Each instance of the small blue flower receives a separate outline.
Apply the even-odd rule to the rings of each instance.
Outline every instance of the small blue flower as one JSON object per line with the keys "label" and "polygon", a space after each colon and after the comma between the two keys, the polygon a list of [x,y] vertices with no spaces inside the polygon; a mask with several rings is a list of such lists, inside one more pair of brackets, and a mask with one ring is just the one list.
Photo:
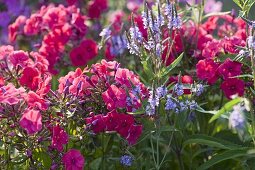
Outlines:
{"label": "small blue flower", "polygon": [[130,31],[130,35],[131,39],[132,42],[136,42],[137,41],[139,43],[143,42],[142,41],[142,34],[137,26],[133,26],[135,27],[131,27],[129,31]]}
{"label": "small blue flower", "polygon": [[127,44],[127,48],[129,49],[130,54],[132,54],[139,55],[140,51],[139,53],[139,48],[134,42],[130,44],[130,43]]}
{"label": "small blue flower", "polygon": [[230,127],[231,127],[237,130],[242,130],[245,126],[245,122],[246,122],[243,111],[244,109],[239,105],[235,106],[234,106],[229,118],[229,123]]}
{"label": "small blue flower", "polygon": [[175,93],[179,96],[183,95],[184,93],[183,85],[179,83],[177,83],[174,87],[174,89]]}
{"label": "small blue flower", "polygon": [[173,5],[174,4],[170,3],[166,5],[165,8],[165,14],[167,17],[171,17],[173,12]]}
{"label": "small blue flower", "polygon": [[178,106],[176,104],[171,97],[171,95],[169,95],[168,94],[167,99],[165,107],[165,110],[173,110]]}
{"label": "small blue flower", "polygon": [[199,96],[203,93],[204,89],[203,85],[201,84],[197,84],[196,87],[196,96]]}
{"label": "small blue flower", "polygon": [[187,100],[185,103],[183,102],[178,103],[180,104],[180,111],[184,111],[188,110],[188,105]]}
{"label": "small blue flower", "polygon": [[136,85],[134,89],[132,89],[132,93],[135,95],[139,95],[141,93],[141,89],[140,85]]}
{"label": "small blue flower", "polygon": [[133,157],[129,155],[123,155],[122,157],[121,155],[120,162],[121,164],[125,166],[132,166],[133,161]]}
{"label": "small blue flower", "polygon": [[160,43],[157,43],[156,48],[156,56],[160,58],[161,56],[162,51],[162,47]]}
{"label": "small blue flower", "polygon": [[168,21],[168,28],[170,29],[175,28],[176,29],[180,29],[182,25],[182,22],[180,16],[175,16],[168,18],[169,23]]}
{"label": "small blue flower", "polygon": [[156,94],[159,98],[164,97],[167,95],[168,91],[166,87],[165,86],[161,86],[156,89]]}
{"label": "small blue flower", "polygon": [[146,28],[147,30],[149,21],[148,18],[149,18],[146,12],[142,12],[142,19],[144,27],[145,30]]}
{"label": "small blue flower", "polygon": [[99,35],[99,36],[104,37],[109,37],[111,34],[111,29],[110,31],[109,27],[105,28],[104,28]]}
{"label": "small blue flower", "polygon": [[153,108],[149,105],[147,105],[146,108],[146,115],[150,116],[155,114],[155,107]]}
{"label": "small blue flower", "polygon": [[149,50],[153,49],[155,45],[154,41],[151,39],[147,42],[144,42],[143,44],[146,49]]}
{"label": "small blue flower", "polygon": [[197,109],[198,105],[196,101],[192,100],[193,101],[189,102],[189,106],[190,110],[194,110]]}
{"label": "small blue flower", "polygon": [[253,36],[249,36],[247,39],[248,47],[252,49],[255,49],[255,40]]}
{"label": "small blue flower", "polygon": [[124,52],[127,47],[127,40],[125,36],[121,35],[115,35],[117,36],[112,36],[111,39],[111,44],[112,44],[110,48],[110,51],[111,55],[116,56],[120,55]]}

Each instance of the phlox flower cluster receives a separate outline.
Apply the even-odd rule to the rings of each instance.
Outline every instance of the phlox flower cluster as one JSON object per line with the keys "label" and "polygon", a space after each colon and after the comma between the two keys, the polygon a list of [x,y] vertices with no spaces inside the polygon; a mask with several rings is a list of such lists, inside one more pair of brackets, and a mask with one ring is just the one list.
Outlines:
{"label": "phlox flower cluster", "polygon": [[[74,66],[79,66],[87,64],[87,62],[93,58],[97,55],[97,45],[93,40],[83,39],[87,32],[88,28],[86,24],[87,17],[80,12],[80,9],[74,6],[70,6],[66,7],[62,5],[55,6],[51,4],[47,6],[42,6],[40,10],[34,13],[28,18],[24,16],[19,16],[13,24],[9,25],[9,38],[11,42],[15,42],[19,36],[23,35],[29,37],[32,39],[38,35],[41,35],[37,38],[41,39],[41,43],[32,40],[32,48],[38,49],[39,53],[47,59],[49,64],[48,68],[51,73],[55,74],[59,71],[56,66],[60,67],[59,66],[64,63],[64,57],[66,53],[65,49],[67,45],[70,46],[69,42],[73,42],[71,48],[73,48],[70,54],[70,58],[71,62]],[[81,62],[77,62],[78,59]]]}

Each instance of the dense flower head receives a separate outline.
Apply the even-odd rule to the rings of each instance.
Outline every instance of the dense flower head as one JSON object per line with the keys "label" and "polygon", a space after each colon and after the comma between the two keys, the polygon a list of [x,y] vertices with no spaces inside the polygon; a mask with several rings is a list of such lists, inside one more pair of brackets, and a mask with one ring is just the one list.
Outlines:
{"label": "dense flower head", "polygon": [[91,130],[95,134],[101,133],[107,131],[115,131],[122,137],[127,140],[127,141],[129,145],[133,145],[136,143],[142,132],[142,125],[136,124],[133,116],[128,114],[120,113],[119,113],[114,110],[112,111],[107,113],[105,116],[101,114],[93,115],[93,114],[89,117],[85,118],[87,129]]}
{"label": "dense flower head", "polygon": [[129,155],[123,155],[122,157],[121,155],[120,162],[121,164],[125,166],[131,166],[133,162],[133,157]]}
{"label": "dense flower head", "polygon": [[71,149],[69,150],[63,155],[62,160],[63,163],[66,170],[83,170],[83,169],[85,165],[85,160],[83,156],[80,152],[80,151],[75,149]]}
{"label": "dense flower head", "polygon": [[[62,56],[65,52],[64,50],[66,45],[71,41],[79,43],[81,38],[86,34],[87,30],[87,26],[85,22],[87,18],[81,14],[80,9],[73,6],[66,7],[62,5],[55,6],[51,4],[47,6],[42,6],[41,9],[33,14],[28,18],[23,17],[19,17],[13,24],[9,26],[9,38],[13,43],[18,35],[25,35],[29,37],[33,37],[44,32],[43,36],[39,36],[37,37],[43,41],[39,46],[39,53],[43,55],[47,59],[49,63],[49,71],[54,74],[55,74],[59,71],[54,68],[62,58]],[[85,55],[87,61],[95,56],[93,49],[86,44],[86,42],[82,42],[85,50],[87,52]],[[78,63],[74,63],[76,67]],[[32,44],[35,42],[31,40]],[[91,45],[91,41],[89,44]]]}

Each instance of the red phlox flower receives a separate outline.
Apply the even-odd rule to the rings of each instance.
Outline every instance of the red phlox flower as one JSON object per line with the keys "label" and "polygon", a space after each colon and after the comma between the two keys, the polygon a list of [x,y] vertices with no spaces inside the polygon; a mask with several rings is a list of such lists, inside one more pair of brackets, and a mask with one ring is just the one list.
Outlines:
{"label": "red phlox flower", "polygon": [[25,35],[29,35],[29,36],[38,34],[41,30],[43,19],[41,15],[36,13],[34,14],[32,14],[30,18],[26,20],[26,23],[24,27],[24,33]]}
{"label": "red phlox flower", "polygon": [[219,66],[218,71],[223,77],[225,79],[232,77],[237,76],[241,74],[241,70],[242,64],[236,61],[233,61],[229,58],[228,58],[223,62],[225,63],[223,63]]}
{"label": "red phlox flower", "polygon": [[128,131],[128,136],[126,138],[127,142],[128,140],[129,145],[133,145],[137,143],[138,138],[141,136],[142,132],[142,130],[143,126],[141,125],[131,125]]}
{"label": "red phlox flower", "polygon": [[34,66],[42,73],[44,73],[48,72],[48,68],[49,64],[48,59],[47,61],[46,57],[43,56],[36,52],[30,52],[31,57],[33,57],[35,64]]}
{"label": "red phlox flower", "polygon": [[38,86],[38,90],[37,88],[36,94],[38,94],[40,96],[44,96],[50,91],[51,87],[51,81],[52,77],[50,75],[46,75],[45,73],[44,78],[45,79],[41,79],[41,81],[39,81]]}
{"label": "red phlox flower", "polygon": [[96,41],[90,40],[89,39],[81,42],[80,46],[75,48],[71,51],[70,56],[71,61],[74,66],[84,66],[90,60],[97,56],[98,52],[98,48],[96,43],[94,42]]}
{"label": "red phlox flower", "polygon": [[75,78],[82,76],[83,73],[81,69],[79,68],[78,68],[74,71],[70,71],[66,76],[59,78],[58,82],[59,80],[58,92],[62,94],[63,92],[64,94],[64,90],[66,86],[67,80],[69,84],[67,85],[70,86]]}
{"label": "red phlox flower", "polygon": [[121,117],[119,113],[118,113],[114,110],[112,111],[106,114],[108,115],[104,116],[105,118],[106,127],[106,131],[115,131],[116,129],[119,124],[120,117]]}
{"label": "red phlox flower", "polygon": [[56,26],[63,25],[68,22],[68,14],[66,8],[62,5],[58,5],[60,6],[54,7],[49,8],[43,16],[43,23],[46,27],[46,25],[51,29],[52,29]]}
{"label": "red phlox flower", "polygon": [[15,41],[18,34],[21,28],[25,23],[26,21],[26,17],[24,16],[19,16],[15,21],[14,23],[9,25],[8,28],[8,37],[10,41],[10,42],[14,42]]}
{"label": "red phlox flower", "polygon": [[246,42],[238,37],[234,36],[230,37],[223,37],[225,38],[220,41],[221,45],[224,49],[225,52],[228,53],[234,54],[238,54],[239,52],[238,46],[243,47],[245,47],[246,43]]}
{"label": "red phlox flower", "polygon": [[243,80],[240,80],[236,78],[230,78],[228,79],[227,79],[222,83],[220,87],[223,91],[225,95],[228,99],[231,99],[231,96],[235,95],[242,96],[243,96],[244,92],[245,84]]}
{"label": "red phlox flower", "polygon": [[5,82],[5,79],[4,78],[0,76],[0,87],[4,86]]}
{"label": "red phlox flower", "polygon": [[38,86],[38,84],[40,79],[38,70],[35,68],[30,67],[26,67],[23,71],[21,78],[20,77],[19,82],[22,86],[26,86],[32,90],[36,90]]}
{"label": "red phlox flower", "polygon": [[99,77],[110,76],[114,76],[116,69],[118,69],[119,65],[120,64],[115,61],[108,61],[107,63],[107,61],[103,59],[101,62],[102,63],[97,63],[92,65],[91,67],[92,69],[91,68],[91,73],[98,75]]}
{"label": "red phlox flower", "polygon": [[66,170],[83,170],[85,162],[84,158],[80,152],[80,151],[73,149],[71,149],[63,155],[62,160],[63,163]]}
{"label": "red phlox flower", "polygon": [[70,53],[70,59],[72,63],[73,66],[83,66],[87,64],[87,60],[84,55],[84,49],[83,49],[80,47],[75,47],[77,48],[73,48]]}
{"label": "red phlox flower", "polygon": [[100,17],[102,13],[103,12],[108,9],[108,0],[92,0],[94,1],[90,1],[88,5],[88,16],[93,19],[97,19],[100,18]]}
{"label": "red phlox flower", "polygon": [[116,82],[120,83],[121,85],[125,85],[126,87],[131,88],[133,84],[134,86],[135,84],[135,86],[140,84],[140,81],[138,76],[137,76],[131,71],[127,69],[123,68],[118,68],[116,74],[115,73],[115,78]]}
{"label": "red phlox flower", "polygon": [[78,34],[79,36],[83,36],[85,35],[88,28],[87,27],[85,23],[86,19],[86,17],[82,15],[80,14],[82,13],[73,13],[72,16],[71,24],[79,31]]}
{"label": "red phlox flower", "polygon": [[39,52],[39,53],[47,59],[49,64],[48,69],[49,72],[53,74],[57,74],[58,72],[59,71],[54,68],[56,67],[54,67],[57,62],[60,58],[60,54],[59,51],[58,51],[52,47],[48,45],[44,44],[40,47]]}
{"label": "red phlox flower", "polygon": [[112,27],[114,31],[115,34],[116,32],[116,34],[120,32],[122,28],[123,23],[123,19],[125,15],[125,13],[121,10],[117,10],[113,12],[109,15],[109,20],[112,25]]}
{"label": "red phlox flower", "polygon": [[129,132],[130,126],[133,125],[135,121],[133,116],[131,115],[120,113],[119,116],[119,123],[117,127],[116,128],[117,132],[124,138],[126,138],[128,136]]}
{"label": "red phlox flower", "polygon": [[77,3],[79,1],[77,0],[66,0],[69,6],[71,6]]}
{"label": "red phlox flower", "polygon": [[67,43],[70,38],[71,34],[71,26],[68,24],[66,24],[62,26],[55,26],[54,29],[47,34],[43,39],[43,43],[46,44],[52,48],[53,48],[59,52],[63,52],[64,48],[64,45]]}
{"label": "red phlox flower", "polygon": [[216,63],[211,59],[203,59],[205,60],[200,60],[196,65],[197,75],[199,79],[203,80],[207,80],[208,82],[213,84],[218,78],[217,69],[219,65],[220,64]]}
{"label": "red phlox flower", "polygon": [[219,17],[217,16],[211,16],[213,17],[209,17],[206,22],[201,25],[201,27],[209,33],[213,33],[213,31],[217,28]]}
{"label": "red phlox flower", "polygon": [[115,85],[111,85],[106,91],[102,93],[102,97],[104,101],[107,106],[107,108],[109,111],[113,110],[117,108],[125,108],[126,106],[126,97],[127,99],[126,91],[124,89],[116,87]]}
{"label": "red phlox flower", "polygon": [[63,145],[68,143],[68,139],[69,137],[67,133],[66,133],[64,129],[57,125],[58,126],[53,127],[52,134],[52,147],[56,149],[60,152],[64,151],[63,150]]}
{"label": "red phlox flower", "polygon": [[204,50],[203,48],[202,53],[202,57],[207,58],[212,58],[216,57],[219,53],[223,53],[224,51],[223,47],[222,49],[222,43],[221,45],[220,41],[213,39],[215,40],[209,41],[205,44]]}
{"label": "red phlox flower", "polygon": [[106,123],[107,117],[106,119],[103,115],[99,114],[94,116],[86,118],[85,119],[86,125],[96,134],[101,133],[99,132],[104,132],[106,128]]}
{"label": "red phlox flower", "polygon": [[26,110],[25,110],[19,122],[20,126],[26,130],[28,134],[33,134],[41,130],[42,128],[42,118],[41,113],[37,110],[32,110],[28,109]]}

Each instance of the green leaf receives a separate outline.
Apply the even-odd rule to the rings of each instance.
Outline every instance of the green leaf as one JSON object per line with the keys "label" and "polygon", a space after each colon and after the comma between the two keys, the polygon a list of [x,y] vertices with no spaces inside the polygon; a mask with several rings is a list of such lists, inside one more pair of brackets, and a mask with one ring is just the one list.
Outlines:
{"label": "green leaf", "polygon": [[219,118],[220,116],[221,118],[221,115],[231,110],[233,107],[234,106],[239,103],[241,102],[241,98],[236,98],[228,102],[214,115],[209,121],[209,123],[210,123]]}
{"label": "green leaf", "polygon": [[183,54],[182,52],[178,58],[177,58],[167,67],[166,68],[162,73],[162,76],[160,77],[164,77],[168,75],[171,71],[173,69],[179,64],[183,57],[184,52]]}
{"label": "green leaf", "polygon": [[144,71],[147,75],[147,77],[148,75],[150,79],[153,79],[154,75],[152,71],[151,67],[149,67],[148,59],[147,59],[143,61],[141,61],[141,62],[143,66]]}
{"label": "green leaf", "polygon": [[253,75],[247,74],[242,74],[244,75],[240,75],[231,77],[232,78],[253,78]]}
{"label": "green leaf", "polygon": [[203,16],[203,19],[205,19],[212,16],[220,16],[227,15],[231,13],[232,12],[228,11],[226,12],[215,12],[209,13]]}
{"label": "green leaf", "polygon": [[94,160],[90,163],[90,169],[93,170],[98,170],[100,167],[102,160],[101,156],[100,158],[98,158]]}
{"label": "green leaf", "polygon": [[243,6],[242,4],[243,4],[242,0],[233,0],[234,4],[235,2],[237,6],[238,5],[242,10]]}
{"label": "green leaf", "polygon": [[214,156],[209,160],[203,164],[199,167],[198,166],[198,170],[205,170],[211,167],[216,164],[229,159],[232,159],[244,156],[248,156],[249,152],[248,154],[249,148],[242,148],[244,149],[240,149],[230,150],[226,151],[220,154],[218,154]]}
{"label": "green leaf", "polygon": [[250,87],[251,92],[255,95],[255,90]]}
{"label": "green leaf", "polygon": [[228,141],[224,140],[209,136],[205,135],[192,135],[192,136],[188,138],[189,139],[184,142],[184,146],[188,145],[189,144],[195,143],[196,144],[206,145],[208,146],[217,148],[222,149],[235,149],[240,148],[240,145],[235,144]]}
{"label": "green leaf", "polygon": [[41,148],[38,149],[36,149],[33,153],[33,158],[37,160],[42,163],[42,165],[46,168],[44,169],[49,169],[51,166],[52,161],[48,153]]}

